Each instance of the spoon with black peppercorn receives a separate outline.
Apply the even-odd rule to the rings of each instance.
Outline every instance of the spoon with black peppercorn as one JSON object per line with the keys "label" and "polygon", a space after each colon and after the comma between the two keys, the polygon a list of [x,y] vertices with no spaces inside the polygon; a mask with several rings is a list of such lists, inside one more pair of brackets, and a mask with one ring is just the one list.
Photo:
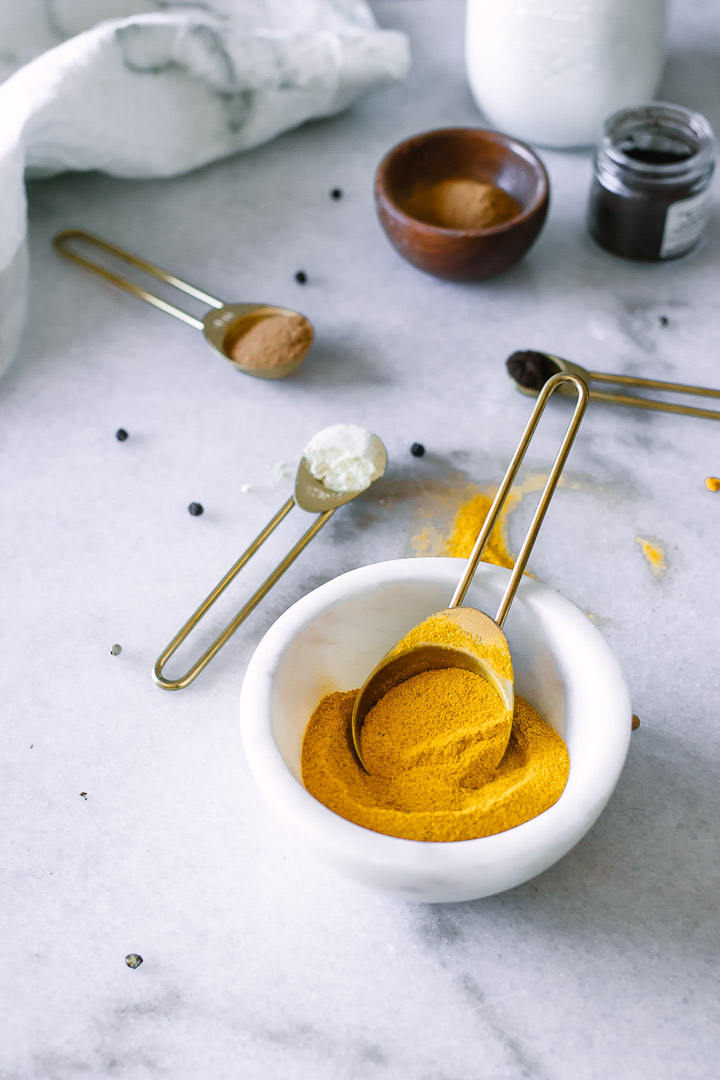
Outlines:
{"label": "spoon with black peppercorn", "polygon": [[[720,390],[631,376],[611,374],[589,371],[577,364],[548,353],[533,350],[515,351],[506,361],[506,369],[519,390],[526,395],[537,397],[548,380],[560,373],[576,374],[588,383],[594,382],[708,397],[720,398]],[[591,389],[589,395],[591,400],[649,410],[665,412],[711,419],[720,419],[720,411],[699,408],[660,401],[629,394],[609,393]]]}
{"label": "spoon with black peppercorn", "polygon": [[[53,245],[59,254],[108,280],[118,287],[199,330],[214,350],[241,372],[265,379],[280,379],[292,374],[302,363],[313,341],[314,331],[308,319],[296,311],[275,305],[256,303],[226,303],[154,264],[88,232],[78,229],[66,229],[54,236]],[[78,243],[101,251],[209,305],[211,310],[202,318],[198,318],[89,258],[71,245]]]}

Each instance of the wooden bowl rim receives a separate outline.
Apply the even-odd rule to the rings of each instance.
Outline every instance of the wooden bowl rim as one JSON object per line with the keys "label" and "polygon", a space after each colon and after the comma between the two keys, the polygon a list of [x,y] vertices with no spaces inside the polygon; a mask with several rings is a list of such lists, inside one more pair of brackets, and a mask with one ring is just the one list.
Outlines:
{"label": "wooden bowl rim", "polygon": [[[543,162],[529,145],[509,135],[489,129],[466,127],[434,129],[414,135],[400,141],[385,154],[377,168],[375,180],[375,190],[376,204],[398,220],[431,233],[453,237],[480,237],[497,235],[522,225],[538,213],[549,200],[550,184],[548,172]],[[489,137],[489,141],[495,142],[514,152],[530,166],[538,185],[537,195],[531,204],[519,214],[496,225],[474,228],[453,228],[431,224],[409,214],[401,208],[392,195],[387,180],[387,173],[393,160],[400,151],[405,151],[439,136],[451,136],[470,133]]]}

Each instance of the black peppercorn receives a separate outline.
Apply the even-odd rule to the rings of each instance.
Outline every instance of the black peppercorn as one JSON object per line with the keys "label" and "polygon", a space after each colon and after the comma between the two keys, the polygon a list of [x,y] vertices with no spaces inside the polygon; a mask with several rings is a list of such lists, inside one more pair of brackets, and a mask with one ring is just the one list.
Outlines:
{"label": "black peppercorn", "polygon": [[128,437],[128,433],[125,429],[121,428],[116,431],[115,436],[118,441],[125,441]]}
{"label": "black peppercorn", "polygon": [[193,502],[188,506],[189,513],[193,516],[199,516],[203,514],[204,508],[201,503]]}
{"label": "black peppercorn", "polygon": [[342,198],[343,194],[342,189],[338,188],[333,188],[330,193],[332,199],[337,201]]}
{"label": "black peppercorn", "polygon": [[425,453],[425,449],[424,445],[416,442],[412,444],[410,450],[411,454],[416,457],[422,457]]}
{"label": "black peppercorn", "polygon": [[300,270],[295,273],[295,279],[298,284],[303,285],[307,283],[307,276],[306,271]]}

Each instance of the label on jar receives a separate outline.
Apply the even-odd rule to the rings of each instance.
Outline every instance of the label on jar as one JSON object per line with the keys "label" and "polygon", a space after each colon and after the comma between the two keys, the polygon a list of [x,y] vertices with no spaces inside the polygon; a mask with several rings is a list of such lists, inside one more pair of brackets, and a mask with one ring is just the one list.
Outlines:
{"label": "label on jar", "polygon": [[712,194],[710,187],[695,195],[672,204],[667,211],[659,255],[661,259],[674,257],[688,250],[699,240],[709,219]]}

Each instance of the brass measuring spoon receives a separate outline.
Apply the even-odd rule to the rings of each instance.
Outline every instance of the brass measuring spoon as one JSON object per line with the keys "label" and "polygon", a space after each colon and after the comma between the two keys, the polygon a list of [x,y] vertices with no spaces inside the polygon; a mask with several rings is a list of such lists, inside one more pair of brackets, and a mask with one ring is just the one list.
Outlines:
{"label": "brass measuring spoon", "polygon": [[[246,374],[268,379],[283,378],[293,373],[302,363],[313,341],[314,332],[311,323],[298,312],[279,306],[256,303],[237,303],[227,304],[152,263],[84,230],[67,228],[53,238],[53,246],[59,254],[111,282],[120,288],[201,331],[212,348],[238,370]],[[241,338],[259,322],[272,318],[293,319],[296,330],[301,331],[301,337],[287,360],[265,365],[249,365],[243,363]],[[78,242],[102,251],[148,274],[209,305],[211,309],[202,320],[78,252],[71,245]]]}
{"label": "brass measuring spoon", "polygon": [[[472,671],[489,681],[499,693],[507,711],[511,713],[514,705],[513,681],[504,673],[513,670],[509,646],[502,629],[545,515],[587,406],[589,395],[586,383],[576,374],[562,373],[551,378],[543,388],[486,518],[448,608],[435,614],[450,618],[458,627],[481,644],[483,655],[447,644],[427,641],[398,652],[397,646],[386,655],[370,674],[360,690],[354,704],[351,726],[354,749],[361,765],[367,771],[361,748],[361,729],[367,714],[387,692],[423,671],[454,667]],[[506,500],[549,397],[557,390],[574,388],[577,393],[577,403],[529,527],[494,619],[479,610],[461,606],[474,575],[492,530]]]}
{"label": "brass measuring spoon", "polygon": [[[507,370],[519,390],[529,396],[537,396],[545,382],[559,372],[575,374],[587,382],[597,382],[693,395],[720,398],[720,390],[664,381],[589,371],[577,364],[548,353],[531,350],[514,352],[506,361]],[[634,395],[626,395],[590,390],[590,400],[644,409],[711,419],[720,419],[720,411],[705,409],[659,401]]]}
{"label": "brass measuring spoon", "polygon": [[[152,673],[153,682],[165,690],[176,690],[188,686],[204,669],[310,542],[330,519],[337,509],[350,502],[369,488],[374,481],[362,489],[350,492],[337,492],[328,488],[311,474],[306,458],[302,456],[296,476],[294,492],[192,615],[159,656]],[[214,641],[184,675],[173,680],[163,676],[163,667],[220,596],[266,540],[296,505],[301,509],[318,515],[314,522]],[[380,479],[387,466],[387,452],[378,438],[384,454],[382,470],[376,479]]]}

